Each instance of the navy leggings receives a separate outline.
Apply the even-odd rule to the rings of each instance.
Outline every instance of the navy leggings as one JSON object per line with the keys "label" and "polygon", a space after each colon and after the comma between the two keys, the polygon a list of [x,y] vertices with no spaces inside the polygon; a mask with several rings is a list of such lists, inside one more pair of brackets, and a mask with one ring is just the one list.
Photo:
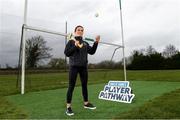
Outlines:
{"label": "navy leggings", "polygon": [[69,85],[67,93],[67,103],[71,103],[73,93],[76,82],[77,76],[79,72],[81,82],[82,90],[83,98],[86,103],[88,100],[88,92],[87,88],[88,76],[87,67],[86,67],[70,66],[69,77]]}

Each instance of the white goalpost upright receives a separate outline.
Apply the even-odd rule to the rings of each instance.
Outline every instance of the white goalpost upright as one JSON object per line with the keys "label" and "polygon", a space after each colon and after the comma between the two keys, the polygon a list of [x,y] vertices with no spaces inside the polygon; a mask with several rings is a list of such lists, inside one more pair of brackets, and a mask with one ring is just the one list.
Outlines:
{"label": "white goalpost upright", "polygon": [[[66,38],[65,40],[67,40],[67,38],[66,37],[68,36],[67,31],[67,20],[66,23],[66,28],[65,33],[63,33],[59,32],[46,29],[42,28],[40,28],[32,26],[28,26],[27,23],[28,4],[28,0],[25,0],[24,11],[24,17],[22,30],[21,45],[21,54],[20,58],[22,62],[21,63],[21,94],[23,95],[25,92],[25,70],[26,54],[25,50],[26,48],[26,32],[27,30],[31,30],[36,31],[43,32],[47,33],[52,34],[63,36]],[[122,45],[115,44],[111,43],[104,42],[100,42],[98,43],[109,45],[119,47],[117,48],[116,48],[113,54],[113,57],[115,52],[115,51],[120,48],[122,48],[123,52],[123,58],[124,74],[124,78],[125,82],[127,78],[126,75],[126,66],[124,44],[124,35],[123,30],[122,13],[121,4],[121,0],[119,0],[120,11],[121,25],[122,44]],[[85,40],[93,42],[93,39],[87,38],[85,38]]]}
{"label": "white goalpost upright", "polygon": [[123,64],[124,68],[124,80],[126,81],[127,80],[126,69],[126,65],[125,52],[124,38],[124,32],[123,25],[122,12],[121,0],[119,0],[120,16],[121,21],[120,19],[121,23],[121,27],[120,25],[121,29],[122,43],[123,49],[122,47],[123,53],[123,62],[124,66]]}
{"label": "white goalpost upright", "polygon": [[[26,29],[23,28],[22,41],[22,59],[21,57],[22,61],[22,67],[21,72],[22,70],[21,77],[21,94],[24,94],[25,90],[25,45],[26,41],[25,43],[26,33]],[[26,25],[27,23],[27,14],[28,0],[25,0],[24,13],[24,18],[23,25]]]}

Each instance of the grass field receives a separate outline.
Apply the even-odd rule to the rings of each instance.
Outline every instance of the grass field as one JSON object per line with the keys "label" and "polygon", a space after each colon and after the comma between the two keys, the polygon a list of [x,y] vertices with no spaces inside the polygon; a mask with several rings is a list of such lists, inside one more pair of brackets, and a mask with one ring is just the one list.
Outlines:
{"label": "grass field", "polygon": [[[135,94],[135,99],[132,104],[128,104],[108,101],[100,100],[98,99],[98,95],[101,90],[103,90],[104,85],[110,80],[122,80],[122,71],[110,71],[106,77],[104,77],[104,71],[92,72],[89,73],[89,89],[90,99],[98,108],[94,111],[84,110],[81,103],[82,103],[81,87],[76,87],[75,92],[73,98],[73,109],[76,115],[70,118],[132,118],[156,118],[156,114],[147,115],[146,111],[144,109],[148,106],[153,109],[153,104],[157,104],[161,105],[162,101],[160,97],[167,96],[166,93],[178,95],[174,96],[178,98],[179,93],[174,90],[180,88],[180,70],[167,70],[163,71],[157,70],[159,71],[128,71],[128,79]],[[0,75],[0,85],[2,85],[0,89],[0,96],[7,96],[2,98],[5,100],[0,101],[1,103],[5,102],[6,106],[0,104],[0,118],[68,118],[64,113],[65,109],[65,98],[67,83],[67,73],[53,73],[51,74],[44,74],[46,75],[38,74],[29,76],[28,79],[31,78],[31,87],[27,86],[28,91],[39,91],[37,92],[29,92],[23,96],[19,95],[11,95],[19,92],[19,90],[15,87],[16,83],[16,76],[11,75]],[[174,113],[174,117],[172,114],[168,116],[161,114],[160,118],[180,118],[176,115],[180,114],[178,110],[174,111],[173,112],[171,108],[169,112]],[[169,100],[168,104],[173,103],[173,105],[179,106],[179,101],[171,99],[173,100]],[[133,110],[137,113],[141,110],[141,114],[139,113],[140,116],[133,116]],[[5,108],[13,108],[6,112]],[[159,107],[155,109],[160,109],[162,106],[158,106]],[[78,81],[77,86],[81,83]],[[39,80],[40,77],[44,79]],[[175,91],[174,93],[171,93],[171,91]],[[53,88],[55,90],[49,90]],[[163,104],[167,104],[167,103],[163,102]],[[153,113],[150,110],[149,113]],[[145,117],[143,117],[143,111]],[[132,113],[130,115],[126,113]],[[1,109],[4,108],[4,111]],[[124,116],[125,117],[119,117]]]}
{"label": "grass field", "polygon": [[[62,88],[66,88],[67,86],[68,77],[68,73],[48,73],[50,74],[44,73],[46,74],[31,74],[26,77],[26,91],[33,91],[44,90]],[[180,81],[180,70],[147,70],[145,71],[127,71],[127,79],[131,81],[168,81],[172,82],[176,81]],[[106,83],[110,80],[123,80],[123,72],[120,70],[115,70],[111,71],[107,71],[109,72],[103,71],[93,72],[89,72],[89,84]],[[16,85],[17,75],[0,75],[0,96],[1,96],[20,93],[20,89],[16,87]],[[80,85],[80,81],[78,79],[77,81],[77,85]],[[108,74],[105,76],[106,72]]]}
{"label": "grass field", "polygon": [[[180,87],[179,86],[176,82],[156,82],[150,81],[152,82],[142,81],[136,81],[131,83],[132,85],[133,90],[136,96],[134,101],[133,104],[126,104],[122,103],[99,100],[98,97],[99,92],[102,90],[105,84],[90,85],[89,87],[90,95],[90,100],[97,106],[97,110],[92,111],[83,109],[82,103],[81,87],[77,87],[74,94],[73,103],[73,107],[76,115],[71,118],[85,118],[96,119],[100,118],[107,119],[112,118],[118,115],[118,114],[139,106],[151,99],[152,99],[162,94],[176,89]],[[51,118],[55,119],[60,118],[68,118],[65,114],[65,99],[66,89],[59,89],[55,90],[51,90],[39,92],[32,92],[24,95],[24,96],[20,95],[8,96],[8,100],[12,102],[21,107],[28,112],[29,112],[30,116],[29,117],[33,119],[36,118]]]}
{"label": "grass field", "polygon": [[138,107],[127,112],[121,113],[115,117],[117,118],[115,119],[154,119],[152,118],[157,119],[179,119],[180,117],[180,104],[179,106],[180,100],[180,89],[178,89],[169,93],[166,93],[161,96],[157,97],[156,98],[145,103],[140,107]]}

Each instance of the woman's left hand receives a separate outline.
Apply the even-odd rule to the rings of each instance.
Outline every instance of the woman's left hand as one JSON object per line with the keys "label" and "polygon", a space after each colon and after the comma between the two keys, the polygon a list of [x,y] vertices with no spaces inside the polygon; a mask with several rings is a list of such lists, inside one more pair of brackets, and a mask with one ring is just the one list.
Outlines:
{"label": "woman's left hand", "polygon": [[97,43],[99,43],[100,39],[100,35],[97,35],[96,38],[95,38]]}

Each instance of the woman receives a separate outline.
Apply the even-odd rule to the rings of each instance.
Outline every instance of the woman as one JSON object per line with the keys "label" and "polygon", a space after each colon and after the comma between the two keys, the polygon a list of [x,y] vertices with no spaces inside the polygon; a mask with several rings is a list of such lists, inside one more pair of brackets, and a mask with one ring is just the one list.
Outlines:
{"label": "woman", "polygon": [[88,65],[87,55],[89,54],[93,55],[96,51],[98,44],[99,40],[100,42],[100,38],[99,34],[96,38],[96,40],[94,43],[92,47],[87,43],[88,42],[83,41],[84,28],[83,27],[79,25],[80,26],[76,26],[74,32],[75,36],[75,40],[69,40],[65,48],[65,50],[64,52],[67,57],[69,57],[69,66],[70,64],[69,71],[69,85],[67,93],[67,107],[66,114],[70,116],[70,115],[74,115],[74,111],[73,113],[71,106],[71,103],[73,92],[75,85],[78,73],[79,73],[81,81],[83,98],[84,102],[84,108],[92,109],[96,109],[96,107],[88,101],[88,92],[87,88],[88,76],[87,63]]}

